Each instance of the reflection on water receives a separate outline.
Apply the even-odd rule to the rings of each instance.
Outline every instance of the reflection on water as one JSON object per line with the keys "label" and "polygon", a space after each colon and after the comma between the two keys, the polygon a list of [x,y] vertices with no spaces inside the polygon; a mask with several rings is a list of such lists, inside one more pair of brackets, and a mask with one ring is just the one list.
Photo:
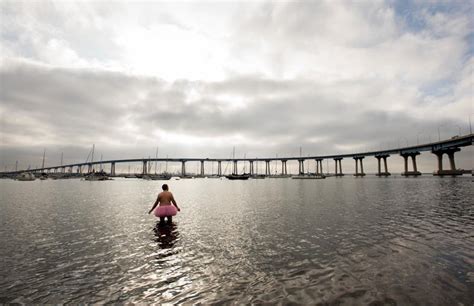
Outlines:
{"label": "reflection on water", "polygon": [[234,301],[241,303],[284,303],[346,305],[458,305],[472,305],[474,301],[474,255],[472,251],[474,226],[472,199],[474,194],[471,178],[395,178],[332,178],[314,181],[284,179],[243,181],[209,180],[176,180],[170,186],[182,210],[173,220],[172,224],[161,226],[156,218],[147,213],[161,186],[159,181],[123,180],[92,182],[71,180],[22,182],[0,180],[0,303],[222,303]]}
{"label": "reflection on water", "polygon": [[179,233],[177,230],[177,226],[175,222],[171,223],[172,224],[168,223],[163,224],[158,221],[155,226],[153,230],[154,230],[156,238],[155,240],[158,244],[160,248],[165,249],[172,248],[177,240],[179,239]]}

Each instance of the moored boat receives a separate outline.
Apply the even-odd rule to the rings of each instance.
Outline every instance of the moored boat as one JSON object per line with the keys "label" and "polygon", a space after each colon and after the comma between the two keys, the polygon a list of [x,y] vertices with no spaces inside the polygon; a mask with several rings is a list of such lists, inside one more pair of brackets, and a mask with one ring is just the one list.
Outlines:
{"label": "moored boat", "polygon": [[105,172],[101,171],[102,172],[95,172],[91,173],[84,177],[85,180],[92,181],[99,181],[112,180]]}
{"label": "moored boat", "polygon": [[246,180],[250,178],[250,175],[248,174],[233,174],[229,175],[226,175],[225,177],[230,180]]}
{"label": "moored boat", "polygon": [[21,181],[34,181],[36,179],[35,175],[29,172],[24,172],[20,174],[16,177],[16,180]]}
{"label": "moored boat", "polygon": [[298,175],[296,176],[292,176],[292,179],[324,179],[327,177],[323,175]]}
{"label": "moored boat", "polygon": [[165,174],[149,174],[147,175],[143,175],[143,177],[142,178],[146,180],[169,180],[171,179],[171,175]]}

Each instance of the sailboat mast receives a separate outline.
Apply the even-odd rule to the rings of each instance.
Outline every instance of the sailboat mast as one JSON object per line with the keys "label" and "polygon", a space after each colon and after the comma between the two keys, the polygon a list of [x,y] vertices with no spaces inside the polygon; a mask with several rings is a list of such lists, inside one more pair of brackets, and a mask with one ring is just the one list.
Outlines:
{"label": "sailboat mast", "polygon": [[91,171],[94,172],[95,172],[94,170],[94,166],[92,164],[94,162],[94,158],[95,144],[93,144],[93,146],[91,156],[91,163],[92,168]]}
{"label": "sailboat mast", "polygon": [[95,162],[94,161],[94,156],[95,144],[93,144],[92,151],[91,159],[91,163]]}
{"label": "sailboat mast", "polygon": [[45,151],[47,150],[44,149],[43,157],[42,164],[42,169],[44,169],[45,165]]}
{"label": "sailboat mast", "polygon": [[[156,175],[157,172],[157,161],[155,160],[155,168],[154,171]],[[158,157],[158,153],[159,149],[157,146],[156,151],[156,153],[155,158],[156,160]]]}
{"label": "sailboat mast", "polygon": [[62,167],[63,163],[63,151],[61,154],[61,160],[60,164]]}
{"label": "sailboat mast", "polygon": [[277,173],[278,163],[277,158],[278,160],[278,153],[276,154],[275,167],[275,176]]}

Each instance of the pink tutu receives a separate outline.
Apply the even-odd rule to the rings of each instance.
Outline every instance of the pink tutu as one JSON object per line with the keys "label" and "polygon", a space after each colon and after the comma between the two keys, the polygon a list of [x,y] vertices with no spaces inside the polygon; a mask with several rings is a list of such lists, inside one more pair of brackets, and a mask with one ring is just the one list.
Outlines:
{"label": "pink tutu", "polygon": [[177,214],[177,210],[175,206],[173,205],[162,205],[164,206],[159,206],[155,209],[154,213],[156,217],[163,217],[174,216]]}

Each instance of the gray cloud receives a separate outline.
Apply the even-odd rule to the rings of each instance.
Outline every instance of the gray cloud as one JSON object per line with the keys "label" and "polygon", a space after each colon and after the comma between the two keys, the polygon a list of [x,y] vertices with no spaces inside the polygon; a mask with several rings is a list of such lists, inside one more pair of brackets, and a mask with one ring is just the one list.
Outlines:
{"label": "gray cloud", "polygon": [[[106,158],[140,157],[153,156],[155,146],[160,145],[162,154],[185,156],[228,156],[233,145],[250,156],[296,155],[301,145],[307,154],[341,153],[390,147],[437,139],[438,127],[443,138],[467,132],[469,116],[472,112],[472,69],[474,61],[466,39],[472,32],[468,14],[455,11],[441,11],[421,6],[417,15],[424,27],[415,28],[409,24],[408,17],[399,15],[392,2],[272,2],[210,6],[164,5],[129,5],[121,2],[111,11],[101,4],[49,2],[45,4],[2,2],[0,41],[3,50],[0,65],[0,142],[1,162],[11,166],[16,159],[24,163],[37,163],[45,146],[52,160],[63,152],[69,162],[84,160],[93,142]],[[214,24],[206,21],[211,13],[219,12]],[[139,45],[130,46],[128,38]]]}
{"label": "gray cloud", "polygon": [[[49,67],[22,62],[14,62],[3,66],[0,76],[2,81],[1,89],[2,113],[24,116],[28,120],[17,120],[9,116],[4,116],[2,134],[8,137],[3,145],[15,145],[14,140],[24,137],[41,140],[41,133],[50,131],[52,144],[77,143],[86,146],[101,137],[106,145],[119,144],[133,144],[134,135],[140,135],[151,141],[155,131],[162,133],[170,132],[198,137],[230,137],[235,134],[241,134],[251,142],[266,139],[269,143],[273,141],[283,147],[303,144],[325,152],[335,150],[338,144],[357,147],[383,145],[402,134],[413,142],[415,132],[426,130],[433,136],[437,125],[455,126],[457,122],[447,119],[443,121],[426,119],[422,122],[405,112],[386,112],[359,104],[355,101],[348,102],[337,98],[337,92],[320,94],[326,89],[319,85],[304,80],[278,81],[249,77],[214,83],[188,82],[166,83],[157,79],[127,76],[119,73],[64,69],[53,69]],[[223,94],[242,96],[245,104],[236,108],[229,108],[217,97]],[[199,99],[191,102],[187,99],[191,91],[196,88],[204,93]],[[371,93],[373,89],[369,87],[367,91]],[[130,130],[123,129],[130,125]]]}

